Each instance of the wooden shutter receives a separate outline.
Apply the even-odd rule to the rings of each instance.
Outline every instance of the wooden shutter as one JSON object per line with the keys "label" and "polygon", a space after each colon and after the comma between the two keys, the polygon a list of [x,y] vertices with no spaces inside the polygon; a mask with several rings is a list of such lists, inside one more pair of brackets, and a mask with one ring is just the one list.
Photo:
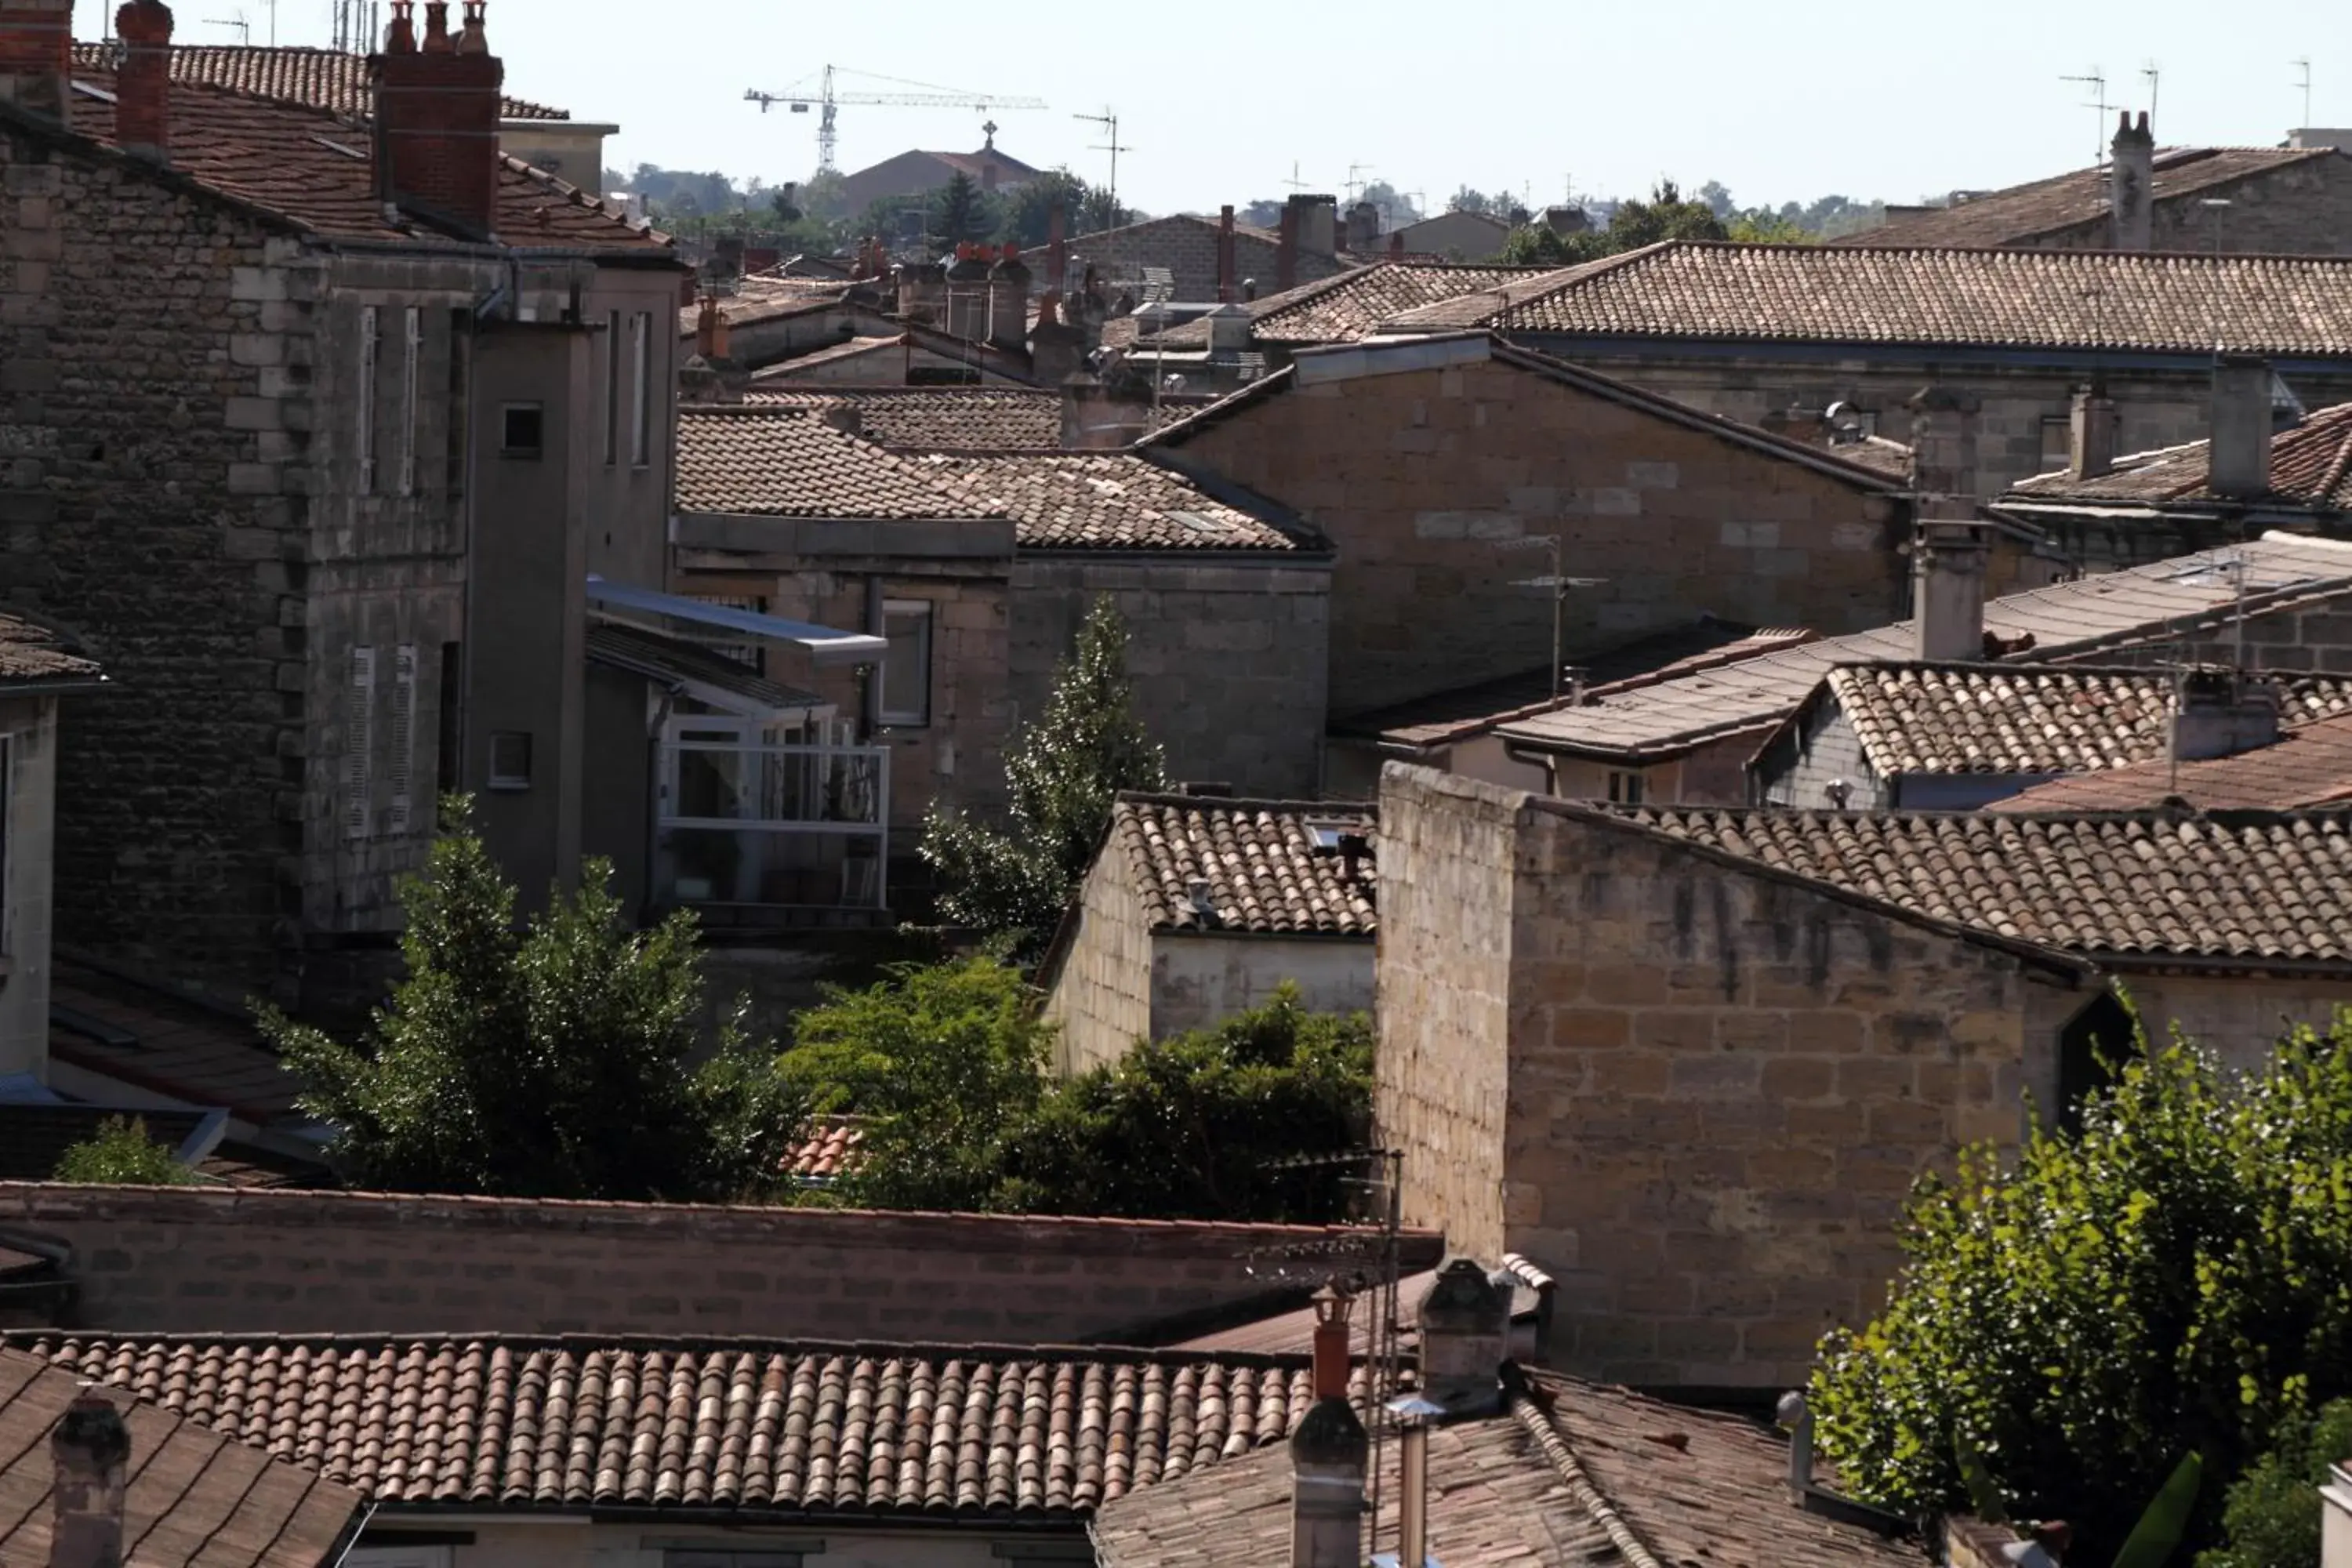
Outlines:
{"label": "wooden shutter", "polygon": [[392,695],[390,752],[391,789],[389,833],[395,837],[405,837],[411,829],[411,780],[414,752],[414,717],[418,662],[415,645],[401,645],[395,649],[394,687]]}
{"label": "wooden shutter", "polygon": [[349,839],[362,839],[369,836],[372,814],[373,711],[375,670],[374,647],[362,646],[352,648],[345,732],[346,740],[343,772],[345,836]]}

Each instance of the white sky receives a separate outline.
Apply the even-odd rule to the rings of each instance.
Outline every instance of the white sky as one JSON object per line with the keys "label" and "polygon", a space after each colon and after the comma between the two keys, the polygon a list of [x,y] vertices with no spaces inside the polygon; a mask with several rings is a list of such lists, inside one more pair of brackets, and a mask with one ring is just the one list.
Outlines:
{"label": "white sky", "polygon": [[[2352,9],[2338,0],[2268,0],[2242,8],[2208,0],[1939,0],[1932,5],[1822,0],[1511,0],[1460,6],[1388,0],[1186,0],[1182,5],[1021,5],[972,0],[490,0],[488,26],[512,93],[623,126],[606,158],[785,181],[813,167],[815,115],[761,114],[743,90],[793,88],[824,64],[1049,102],[1048,111],[1000,111],[1000,145],[1035,164],[1104,178],[1103,136],[1073,112],[1118,110],[1121,197],[1151,212],[1282,195],[1294,167],[1308,187],[1338,192],[1357,171],[1440,205],[1459,184],[1522,191],[1538,205],[1575,191],[1636,195],[1658,176],[1724,182],[1743,205],[1840,194],[1907,201],[1954,187],[1992,187],[2090,163],[2095,140],[2089,89],[2058,79],[2103,67],[2112,104],[2147,107],[2144,64],[2159,64],[2158,143],[2275,144],[2303,116],[2294,59],[2313,59],[2312,120],[2352,125]],[[840,164],[850,171],[913,146],[969,150],[981,142],[976,112],[845,106],[840,112]],[[271,0],[174,0],[180,42],[235,42],[236,29],[209,24],[242,14],[266,42]],[[276,0],[279,43],[326,43],[332,0]],[[100,36],[100,0],[78,0],[79,36]]]}

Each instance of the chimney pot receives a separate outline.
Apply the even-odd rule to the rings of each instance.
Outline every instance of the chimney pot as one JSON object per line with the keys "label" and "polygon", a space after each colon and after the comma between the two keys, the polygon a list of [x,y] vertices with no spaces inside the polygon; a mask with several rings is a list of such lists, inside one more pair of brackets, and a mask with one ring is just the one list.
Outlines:
{"label": "chimney pot", "polygon": [[397,0],[386,53],[374,58],[376,174],[380,193],[388,202],[446,219],[475,234],[488,235],[495,226],[499,174],[498,138],[502,104],[503,67],[488,47],[478,0],[468,0],[467,47],[461,52],[448,32],[447,0],[426,0],[427,32],[422,48],[415,47],[405,0]]}
{"label": "chimney pot", "polygon": [[2260,499],[2271,489],[2270,462],[2273,434],[2272,374],[2267,362],[2252,356],[2218,356],[2213,372],[2210,416],[2208,489],[2220,498],[2244,500]]}
{"label": "chimney pot", "polygon": [[173,15],[163,0],[127,0],[115,14],[116,32],[125,50],[116,74],[115,141],[123,150],[163,161],[169,157],[170,49],[173,26]]}
{"label": "chimney pot", "polygon": [[385,54],[410,54],[417,51],[413,18],[413,0],[393,0],[393,16],[387,31]]}
{"label": "chimney pot", "polygon": [[1311,1406],[1289,1441],[1294,1480],[1291,1568],[1361,1568],[1361,1535],[1369,1439],[1360,1419],[1345,1398],[1324,1398]]}
{"label": "chimney pot", "polygon": [[1316,1398],[1347,1398],[1351,1364],[1349,1316],[1352,1303],[1349,1294],[1328,1283],[1313,1296],[1316,1322],[1312,1339],[1313,1391]]}
{"label": "chimney pot", "polygon": [[425,0],[426,28],[421,49],[428,53],[455,53],[454,41],[449,32],[447,0]]}
{"label": "chimney pot", "polygon": [[85,1389],[60,1418],[50,1437],[54,1474],[50,1568],[118,1568],[123,1560],[124,1500],[131,1437],[120,1410],[102,1394]]}

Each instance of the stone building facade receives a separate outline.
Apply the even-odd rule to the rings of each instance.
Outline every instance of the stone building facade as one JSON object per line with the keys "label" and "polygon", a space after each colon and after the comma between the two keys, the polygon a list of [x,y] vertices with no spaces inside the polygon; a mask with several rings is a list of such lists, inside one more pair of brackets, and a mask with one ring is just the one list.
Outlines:
{"label": "stone building facade", "polygon": [[[1188,302],[1219,300],[1221,226],[1218,219],[1180,214],[1071,237],[1068,246],[1074,268],[1092,270],[1113,299],[1124,289],[1141,301],[1139,288],[1148,268],[1164,269],[1171,275],[1174,300]],[[1295,238],[1243,224],[1234,226],[1230,285],[1237,294],[1252,283],[1260,296],[1330,276],[1356,263],[1338,248],[1331,198],[1301,197],[1292,205],[1307,218],[1286,216],[1286,228],[1297,226]]]}
{"label": "stone building facade", "polygon": [[[7,443],[20,453],[0,501],[10,527],[0,590],[69,626],[115,671],[121,693],[68,737],[60,762],[59,938],[240,998],[258,991],[297,1004],[343,970],[346,951],[389,949],[394,878],[421,861],[440,787],[485,790],[480,823],[526,888],[575,868],[579,757],[580,582],[590,570],[642,579],[659,572],[668,479],[669,350],[680,270],[666,243],[471,139],[484,167],[434,161],[475,117],[496,123],[499,74],[475,16],[461,34],[430,5],[425,46],[394,37],[385,68],[411,94],[369,140],[326,112],[167,80],[153,48],[133,37],[119,68],[64,89],[71,122],[0,103],[0,295],[16,331],[0,382]],[[492,784],[489,764],[520,734],[536,761],[519,789]],[[490,555],[520,549],[536,570],[486,578]],[[148,0],[144,25],[168,41],[170,16]]]}
{"label": "stone building facade", "polygon": [[1307,352],[1263,388],[1170,426],[1145,444],[1187,469],[1244,486],[1289,505],[1335,542],[1328,706],[1337,718],[1547,664],[1556,625],[1552,594],[1517,585],[1554,571],[1549,536],[1560,538],[1559,570],[1579,580],[1559,613],[1570,652],[1714,615],[1753,624],[1848,631],[1885,620],[1903,604],[1907,504],[1896,481],[1815,450],[1716,420],[1606,379],[1515,350],[1481,334]]}

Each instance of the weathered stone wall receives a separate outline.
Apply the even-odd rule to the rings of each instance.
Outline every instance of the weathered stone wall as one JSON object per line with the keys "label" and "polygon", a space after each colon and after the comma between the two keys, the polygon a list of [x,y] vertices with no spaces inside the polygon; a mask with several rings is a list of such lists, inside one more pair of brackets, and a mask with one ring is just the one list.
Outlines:
{"label": "weathered stone wall", "polygon": [[1215,936],[1164,932],[1153,942],[1151,1035],[1156,1040],[1215,1025],[1266,1002],[1284,983],[1296,984],[1304,1004],[1314,1011],[1334,1013],[1369,1012],[1373,1005],[1374,942],[1360,938],[1291,937],[1246,933]]}
{"label": "weathered stone wall", "polygon": [[[383,1195],[0,1184],[0,1234],[49,1237],[68,1244],[79,1295],[68,1327],[142,1331],[407,1332],[478,1330],[494,1320],[502,1331],[747,1335],[910,1342],[1115,1342],[1158,1321],[1262,1300],[1280,1251],[1359,1237],[1376,1249],[1376,1235],[1313,1227]],[[1407,1269],[1432,1267],[1444,1248],[1436,1236],[1405,1237]]]}
{"label": "weathered stone wall", "polygon": [[1851,483],[1500,362],[1306,382],[1190,435],[1174,455],[1293,507],[1336,542],[1330,658],[1330,709],[1339,717],[1545,663],[1554,637],[1551,596],[1514,584],[1549,572],[1548,551],[1497,548],[1522,538],[1565,532],[1568,573],[1606,581],[1572,594],[1566,616],[1569,646],[1584,647],[1685,623],[1704,613],[1764,625],[1801,625],[1837,633],[1883,624],[1899,610],[1905,583],[1892,505]]}
{"label": "weathered stone wall", "polygon": [[[1183,216],[1172,216],[1115,230],[1078,236],[1068,243],[1076,265],[1094,267],[1107,288],[1141,279],[1144,267],[1168,268],[1173,274],[1176,301],[1189,303],[1213,302],[1217,298],[1217,223]],[[1237,229],[1235,237],[1236,286],[1254,279],[1260,297],[1277,291],[1278,246],[1258,236]],[[1346,269],[1337,258],[1301,252],[1297,259],[1295,282],[1304,284]]]}
{"label": "weathered stone wall", "polygon": [[1178,780],[1226,782],[1241,795],[1273,799],[1314,798],[1320,776],[1332,574],[1324,563],[1231,560],[1218,564],[1099,551],[1091,554],[1022,555],[1013,568],[1010,693],[1022,723],[1044,712],[1057,664],[1068,658],[1084,617],[1097,596],[1108,595],[1126,620],[1136,709]]}
{"label": "weathered stone wall", "polygon": [[1057,1026],[1054,1058],[1057,1071],[1069,1076],[1118,1060],[1138,1041],[1152,1035],[1153,941],[1127,855],[1114,837],[1088,870],[1067,937],[1049,980],[1044,1015]]}
{"label": "weathered stone wall", "polygon": [[106,666],[117,689],[79,710],[60,742],[56,892],[59,940],[160,968],[213,976],[238,996],[274,980],[289,908],[280,869],[302,853],[307,496],[290,477],[303,463],[316,275],[299,267],[298,247],[222,204],[189,194],[116,159],[63,153],[9,131],[0,134],[0,595],[69,626]]}
{"label": "weathered stone wall", "polygon": [[1783,1385],[1800,1380],[1820,1333],[1870,1311],[1899,1259],[1893,1226],[1912,1180],[1973,1140],[2015,1142],[2024,1127],[2023,1096],[2054,1102],[2058,1027],[2093,994],[2011,956],[1549,803],[1419,770],[1392,769],[1384,780],[1381,1096],[1384,1138],[1406,1150],[1406,1218],[1444,1225],[1457,1247],[1497,1246],[1526,1254],[1561,1279],[1559,1357],[1580,1371],[1636,1383]]}
{"label": "weathered stone wall", "polygon": [[2265,1061],[2270,1047],[2301,1025],[2326,1032],[2338,1008],[2352,1005],[2352,982],[2312,978],[2138,973],[2119,975],[2119,989],[2127,995],[2152,1042],[2161,1047],[2175,1033],[2208,1047],[2234,1068],[2254,1068]]}
{"label": "weathered stone wall", "polygon": [[[2193,196],[2156,202],[2151,214],[2152,249],[2210,255],[2217,247],[2226,253],[2273,255],[2352,255],[2352,160],[2340,155],[2286,166],[2217,185],[2198,187]],[[2034,248],[2106,250],[2113,247],[2112,227],[2105,216],[2044,238]],[[2228,201],[2228,210],[2217,213],[2202,204],[2217,198]]]}

